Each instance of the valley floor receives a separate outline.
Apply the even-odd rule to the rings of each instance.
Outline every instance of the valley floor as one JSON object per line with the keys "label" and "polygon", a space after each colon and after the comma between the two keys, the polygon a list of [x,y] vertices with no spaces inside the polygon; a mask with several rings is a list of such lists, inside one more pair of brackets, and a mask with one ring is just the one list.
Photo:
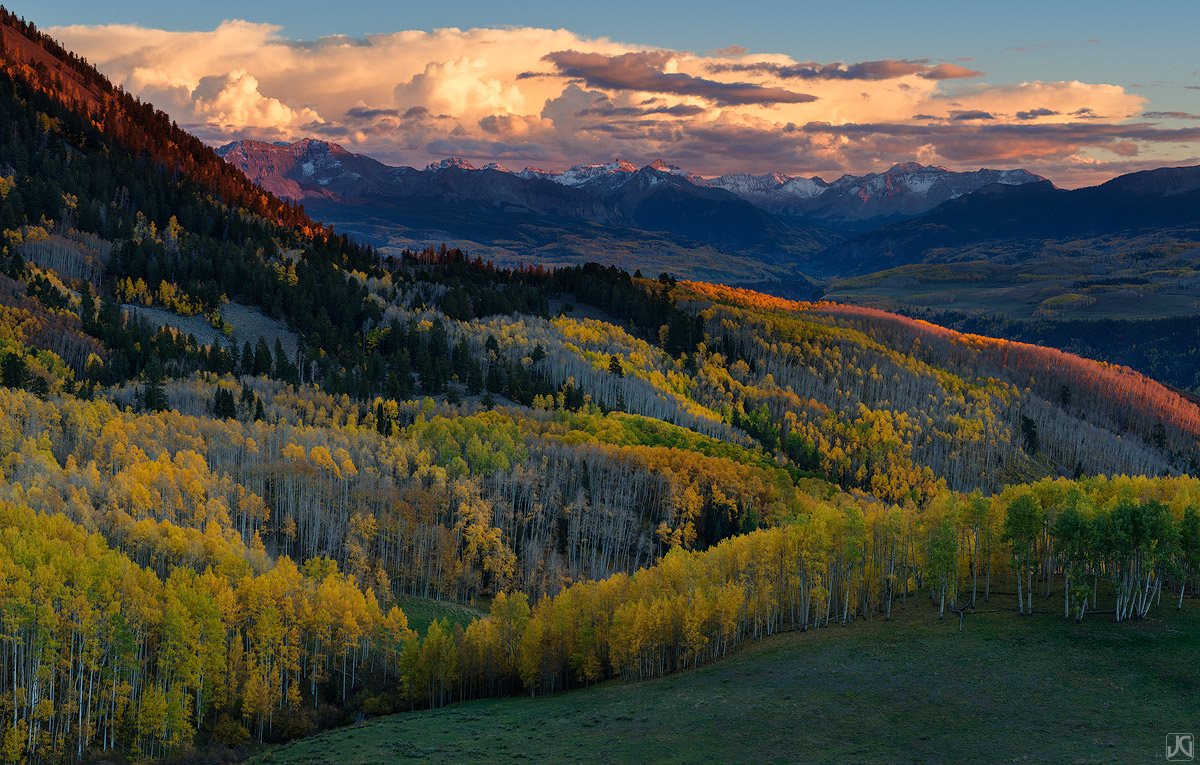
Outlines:
{"label": "valley floor", "polygon": [[[339,763],[532,761],[537,762],[1003,762],[1017,760],[1084,763],[1161,761],[1166,733],[1200,731],[1200,601],[1185,602],[1182,614],[1165,601],[1144,621],[1116,624],[1111,614],[1089,615],[1081,626],[1062,619],[1060,594],[1034,603],[1042,613],[1022,618],[1013,611],[967,615],[961,633],[956,616],[939,623],[936,610],[919,598],[891,620],[773,636],[711,666],[644,683],[618,683],[541,698],[519,698],[463,703],[439,710],[390,716],[278,747],[258,756],[261,763]],[[979,610],[1016,605],[1012,596],[995,596]]]}

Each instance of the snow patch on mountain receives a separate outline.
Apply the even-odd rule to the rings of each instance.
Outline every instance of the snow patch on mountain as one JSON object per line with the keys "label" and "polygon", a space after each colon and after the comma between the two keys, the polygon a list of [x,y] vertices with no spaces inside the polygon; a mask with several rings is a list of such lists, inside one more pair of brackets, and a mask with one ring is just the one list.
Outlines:
{"label": "snow patch on mountain", "polygon": [[452,168],[464,170],[473,171],[478,169],[467,160],[455,157],[450,157],[431,163],[425,167],[426,171],[438,171]]}

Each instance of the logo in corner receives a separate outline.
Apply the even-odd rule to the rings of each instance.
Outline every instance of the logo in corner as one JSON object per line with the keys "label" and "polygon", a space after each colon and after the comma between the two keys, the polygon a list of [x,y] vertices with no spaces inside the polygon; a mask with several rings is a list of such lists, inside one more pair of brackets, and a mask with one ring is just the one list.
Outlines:
{"label": "logo in corner", "polygon": [[1194,737],[1192,733],[1168,733],[1166,737],[1166,760],[1175,762],[1194,761]]}

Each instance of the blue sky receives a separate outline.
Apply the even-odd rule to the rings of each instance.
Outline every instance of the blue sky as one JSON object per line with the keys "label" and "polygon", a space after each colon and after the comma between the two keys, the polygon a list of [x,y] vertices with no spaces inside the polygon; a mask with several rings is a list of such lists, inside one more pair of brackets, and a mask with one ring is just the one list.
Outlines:
{"label": "blue sky", "polygon": [[1113,2],[914,2],[716,2],[709,0],[682,3],[612,0],[600,3],[528,3],[465,1],[388,3],[359,0],[313,3],[289,1],[180,3],[143,0],[98,3],[90,0],[9,3],[8,8],[44,26],[121,23],[176,30],[212,29],[223,19],[238,18],[280,25],[289,38],[310,40],[329,33],[353,36],[409,29],[527,26],[569,29],[581,35],[609,38],[635,44],[702,51],[738,44],[753,51],[786,53],[800,60],[858,60],[935,56],[948,59],[968,57],[987,62],[988,71],[1006,79],[1074,79],[1145,83],[1174,78],[1200,85],[1200,58],[1191,55],[1200,23],[1200,3],[1190,0],[1136,4]]}
{"label": "blue sky", "polygon": [[[668,66],[699,77],[725,55],[711,52],[739,45],[749,56],[775,54],[794,62],[845,63],[899,60],[954,63],[979,73],[972,79],[945,81],[930,96],[934,104],[989,86],[1013,88],[1028,83],[1073,83],[1117,87],[1160,127],[1179,131],[1200,127],[1200,58],[1193,53],[1200,22],[1200,1],[1182,0],[1138,6],[1104,2],[913,3],[864,1],[855,3],[723,2],[660,3],[624,0],[600,3],[516,3],[494,2],[384,3],[343,0],[337,3],[267,2],[172,3],[124,0],[112,3],[54,0],[38,3],[16,2],[8,7],[45,29],[73,25],[130,25],[175,32],[211,32],[229,18],[281,27],[275,41],[310,41],[335,33],[358,39],[408,30],[465,29],[565,29],[581,40],[604,38],[624,46],[663,49],[680,53]],[[1187,160],[1198,153],[1190,133],[1173,142],[1149,135],[1105,137],[1104,148],[1083,146],[1071,155],[1077,170],[1087,163],[1106,162],[1116,169],[1133,167],[1134,151],[1141,162]],[[465,154],[534,161],[565,158],[567,149],[525,157],[515,141],[427,141],[418,147],[410,136],[387,145],[381,134],[360,131],[364,144],[398,162],[457,148]],[[343,116],[287,87],[282,75],[224,61],[218,68],[250,72],[260,95],[295,109],[305,107],[327,130]],[[137,67],[92,37],[59,34],[119,81]],[[899,117],[842,116],[843,108],[810,116],[779,112],[779,130],[799,120],[895,123]],[[971,110],[991,115],[975,128],[993,129],[1006,118],[978,94],[973,102],[939,117]],[[591,97],[619,106],[634,95],[599,87],[593,77],[582,88]],[[479,49],[448,47],[428,54],[430,61],[464,57],[480,59]],[[845,169],[863,169],[864,155],[810,162],[814,172],[840,162]],[[1113,106],[1103,121],[1118,124],[1146,119],[1135,110]],[[729,123],[735,113],[710,109],[686,125]],[[368,88],[358,106],[376,111],[397,106]],[[179,117],[214,142],[225,134],[212,125],[181,113]],[[930,157],[971,162],[988,158],[976,152],[940,153],[936,146]],[[518,110],[506,101],[494,115],[471,116],[472,124],[489,116],[512,117]],[[649,151],[645,144],[597,142],[598,153],[625,146]],[[203,75],[228,77],[229,71],[200,72],[187,88],[194,95]],[[538,90],[536,104],[527,93],[525,110],[535,114],[544,100]],[[1044,166],[1069,172],[1065,153]],[[825,107],[844,97],[820,92],[817,102]],[[421,71],[397,71],[397,88]],[[794,146],[779,156],[797,163],[800,150]],[[1042,107],[1032,102],[1012,105],[1011,112]],[[126,48],[138,47],[137,37],[123,37]],[[238,127],[227,120],[222,129],[231,135]],[[1080,108],[1099,108],[1081,95]],[[761,118],[742,115],[743,125]],[[164,102],[168,112],[184,108]],[[696,147],[685,159],[703,153]]]}

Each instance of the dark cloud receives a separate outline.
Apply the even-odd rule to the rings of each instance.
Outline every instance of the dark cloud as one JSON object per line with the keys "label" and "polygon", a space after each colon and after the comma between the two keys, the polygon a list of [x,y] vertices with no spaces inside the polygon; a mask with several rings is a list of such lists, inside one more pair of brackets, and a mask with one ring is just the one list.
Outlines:
{"label": "dark cloud", "polygon": [[932,80],[943,80],[979,77],[984,73],[951,63],[930,64],[928,59],[887,59],[876,61],[859,62],[847,65],[837,62],[827,64],[805,63],[790,65],[767,63],[733,64],[715,63],[707,68],[714,73],[728,72],[765,74],[785,79],[818,80],[859,80],[880,81],[913,75]]}
{"label": "dark cloud", "polygon": [[924,114],[917,114],[913,115],[912,119],[917,120],[937,120],[942,119],[936,116]]}
{"label": "dark cloud", "polygon": [[1080,119],[1090,119],[1088,120],[1100,119],[1100,115],[1090,108],[1084,107],[1070,113],[1074,116]]}
{"label": "dark cloud", "polygon": [[710,80],[683,73],[667,73],[662,70],[673,54],[662,52],[629,53],[617,56],[608,56],[570,50],[550,53],[542,59],[556,66],[560,75],[583,80],[590,87],[612,90],[633,90],[704,98],[720,106],[748,105],[755,104],[804,103],[816,100],[816,96],[746,83],[727,83]]}
{"label": "dark cloud", "polygon": [[586,108],[575,113],[577,117],[636,117],[654,115],[658,114],[679,117],[686,117],[695,116],[707,112],[701,106],[681,104],[670,106],[661,105],[649,108],[641,107],[618,107],[611,105],[606,105]]}
{"label": "dark cloud", "polygon": [[1036,108],[1026,111],[1018,111],[1015,116],[1021,120],[1032,120],[1044,116],[1056,116],[1060,114],[1059,112],[1045,108]]}
{"label": "dark cloud", "polygon": [[1194,85],[1187,85],[1183,87],[1186,89],[1193,90],[1200,90],[1200,86]]}
{"label": "dark cloud", "polygon": [[950,112],[952,121],[985,120],[995,120],[995,116],[985,111],[977,110],[967,110],[963,111],[955,110]]}
{"label": "dark cloud", "polygon": [[424,106],[415,106],[403,111],[397,109],[356,106],[345,111],[345,125],[334,126],[321,132],[328,135],[330,130],[339,131],[354,129],[369,130],[373,128],[378,130],[411,129],[437,121],[443,121],[451,118],[447,115],[434,115]]}
{"label": "dark cloud", "polygon": [[1150,112],[1144,112],[1142,116],[1151,119],[1171,119],[1194,120],[1200,120],[1200,115],[1192,114],[1187,112],[1177,111],[1152,111]]}
{"label": "dark cloud", "polygon": [[364,107],[352,107],[346,111],[346,116],[352,120],[373,121],[382,117],[386,117],[399,118],[400,114],[399,110],[395,109],[375,109]]}
{"label": "dark cloud", "polygon": [[311,122],[298,127],[299,134],[310,137],[317,136],[336,141],[344,139],[354,128],[332,122]]}

